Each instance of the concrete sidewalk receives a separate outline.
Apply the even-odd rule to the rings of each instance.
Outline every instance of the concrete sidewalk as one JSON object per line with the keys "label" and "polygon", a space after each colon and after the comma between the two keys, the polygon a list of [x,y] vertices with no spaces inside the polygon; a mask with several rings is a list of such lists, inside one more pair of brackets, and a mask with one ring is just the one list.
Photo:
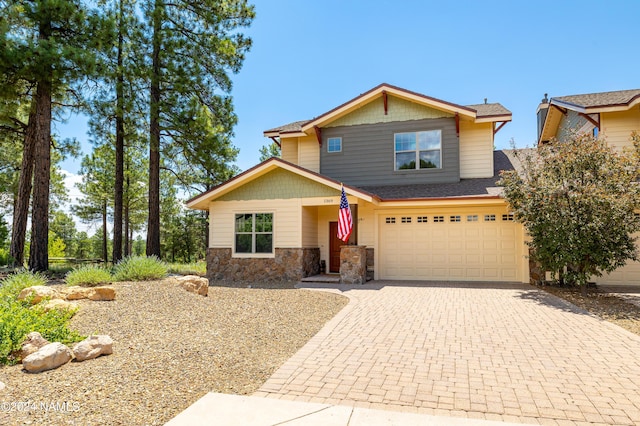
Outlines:
{"label": "concrete sidewalk", "polygon": [[505,423],[473,419],[453,418],[403,412],[377,410],[345,406],[334,406],[326,404],[281,400],[257,397],[209,393],[165,425],[170,426],[203,426],[207,425],[224,426],[274,426],[278,425],[333,426],[439,426],[443,425],[460,426],[505,426]]}

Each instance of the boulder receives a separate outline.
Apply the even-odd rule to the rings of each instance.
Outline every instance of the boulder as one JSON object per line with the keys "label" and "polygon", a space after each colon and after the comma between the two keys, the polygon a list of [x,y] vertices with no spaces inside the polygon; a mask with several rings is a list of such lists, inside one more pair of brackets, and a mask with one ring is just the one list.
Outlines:
{"label": "boulder", "polygon": [[71,302],[60,299],[53,299],[45,302],[41,304],[41,305],[45,311],[49,311],[53,309],[62,310],[74,310],[78,309],[78,304],[74,302]]}
{"label": "boulder", "polygon": [[27,372],[36,373],[56,368],[67,363],[72,359],[73,355],[72,351],[66,346],[59,342],[57,342],[46,345],[23,359],[23,367]]}
{"label": "boulder", "polygon": [[102,286],[98,287],[88,288],[87,298],[93,301],[111,301],[115,299],[116,293],[114,288],[109,286]]}
{"label": "boulder", "polygon": [[23,342],[19,351],[15,354],[17,359],[21,360],[25,358],[33,353],[37,351],[41,348],[51,343],[44,338],[39,332],[30,332],[27,336]]}
{"label": "boulder", "polygon": [[96,358],[101,355],[113,354],[112,346],[114,341],[107,335],[93,335],[78,343],[73,347],[73,351],[76,361],[83,361]]}
{"label": "boulder", "polygon": [[53,299],[59,297],[58,292],[54,289],[50,287],[46,286],[31,286],[33,287],[28,287],[22,290],[18,296],[18,300],[23,300],[27,299],[32,295],[31,303],[36,304],[46,298]]}
{"label": "boulder", "polygon": [[176,280],[181,287],[186,290],[190,292],[198,294],[203,296],[207,296],[208,294],[209,281],[205,278],[193,275],[186,275],[188,276],[177,277]]}
{"label": "boulder", "polygon": [[67,300],[73,300],[86,299],[91,288],[87,288],[75,286],[69,286],[71,287],[66,287],[60,290],[60,293],[63,298]]}

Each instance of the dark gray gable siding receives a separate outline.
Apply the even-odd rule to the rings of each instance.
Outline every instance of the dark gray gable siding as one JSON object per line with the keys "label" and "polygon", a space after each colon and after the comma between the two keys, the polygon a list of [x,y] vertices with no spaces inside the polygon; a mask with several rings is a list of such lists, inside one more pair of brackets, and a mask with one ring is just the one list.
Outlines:
{"label": "dark gray gable siding", "polygon": [[[323,128],[320,161],[320,173],[353,186],[382,185],[394,185],[428,183],[447,183],[459,181],[459,140],[457,136],[454,118],[438,118],[397,122]],[[442,169],[394,171],[394,133],[430,130],[442,130]],[[331,137],[342,137],[342,153],[327,153],[327,139]]]}

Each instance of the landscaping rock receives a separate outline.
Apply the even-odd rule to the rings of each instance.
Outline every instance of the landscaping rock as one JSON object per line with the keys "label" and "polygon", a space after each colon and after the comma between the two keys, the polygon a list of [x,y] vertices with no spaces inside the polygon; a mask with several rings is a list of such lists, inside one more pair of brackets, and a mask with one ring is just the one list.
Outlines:
{"label": "landscaping rock", "polygon": [[18,296],[18,300],[24,300],[29,298],[33,293],[33,298],[31,301],[32,304],[37,304],[45,298],[53,299],[59,297],[58,292],[54,289],[50,287],[46,286],[34,286],[23,289]]}
{"label": "landscaping rock", "polygon": [[115,299],[116,295],[115,288],[108,286],[103,286],[101,287],[88,288],[87,298],[94,301],[111,301]]}
{"label": "landscaping rock", "polygon": [[101,355],[113,354],[112,346],[114,341],[107,335],[93,335],[78,343],[73,347],[73,351],[76,361],[83,361],[96,358]]}
{"label": "landscaping rock", "polygon": [[39,349],[39,350],[23,359],[23,367],[27,372],[36,373],[57,368],[65,364],[71,360],[73,356],[72,351],[66,346],[59,342],[51,343]]}
{"label": "landscaping rock", "polygon": [[63,288],[60,292],[64,299],[69,300],[73,300],[86,299],[91,289],[82,287],[74,286]]}
{"label": "landscaping rock", "polygon": [[78,309],[78,304],[73,302],[66,301],[61,299],[53,299],[47,301],[41,305],[45,311],[49,311],[53,309],[62,310],[74,310]]}
{"label": "landscaping rock", "polygon": [[0,391],[3,391],[6,387],[6,385],[2,382],[0,382]]}
{"label": "landscaping rock", "polygon": [[176,280],[181,287],[186,290],[190,292],[198,294],[203,296],[207,296],[208,294],[209,281],[205,278],[193,275],[186,275],[188,276],[177,277]]}
{"label": "landscaping rock", "polygon": [[16,357],[17,359],[22,360],[31,354],[36,352],[43,347],[51,343],[44,338],[39,332],[30,332],[27,336],[21,346],[21,349],[17,352]]}

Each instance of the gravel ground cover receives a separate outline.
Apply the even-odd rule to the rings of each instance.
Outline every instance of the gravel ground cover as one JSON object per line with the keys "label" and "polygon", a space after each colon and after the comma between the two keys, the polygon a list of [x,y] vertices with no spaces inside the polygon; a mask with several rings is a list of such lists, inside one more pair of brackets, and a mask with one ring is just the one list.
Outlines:
{"label": "gravel ground cover", "polygon": [[599,288],[589,288],[587,296],[582,296],[579,288],[572,287],[550,286],[543,286],[539,288],[566,300],[583,309],[605,320],[615,324],[633,333],[640,335],[640,307],[632,303],[624,297],[615,293],[610,293],[603,289]]}
{"label": "gravel ground cover", "polygon": [[67,425],[162,425],[208,392],[251,394],[348,302],[347,298],[335,294],[283,288],[279,285],[261,288],[210,287],[207,298],[190,293],[167,281],[136,283],[116,283],[117,299],[111,302],[79,301],[80,310],[72,320],[72,327],[84,334],[109,334],[114,340],[114,354],[81,363],[72,362],[58,369],[36,374],[26,374],[20,366],[0,367],[0,381],[7,385],[0,393],[0,424]]}

